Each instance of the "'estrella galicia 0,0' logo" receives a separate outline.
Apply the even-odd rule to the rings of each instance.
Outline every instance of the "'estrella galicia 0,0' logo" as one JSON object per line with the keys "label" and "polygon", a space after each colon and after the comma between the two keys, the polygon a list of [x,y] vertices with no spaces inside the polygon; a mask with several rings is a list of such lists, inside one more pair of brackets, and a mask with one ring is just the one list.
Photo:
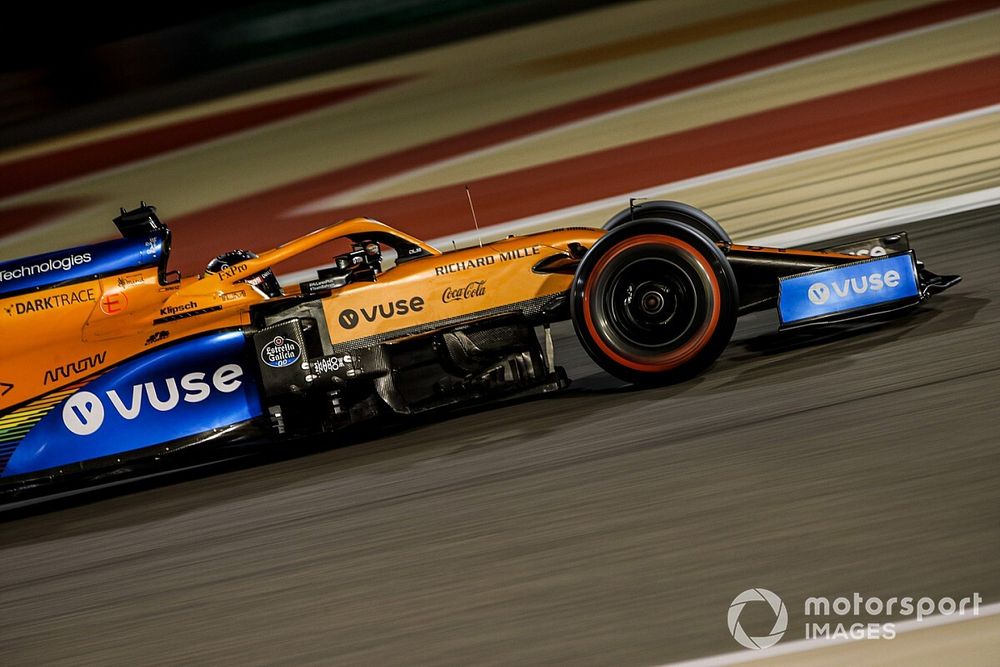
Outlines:
{"label": "'estrella galicia 0,0' logo", "polygon": [[288,366],[292,364],[300,358],[300,347],[296,341],[279,335],[277,336],[264,346],[261,351],[261,359],[267,365],[274,368],[280,368]]}

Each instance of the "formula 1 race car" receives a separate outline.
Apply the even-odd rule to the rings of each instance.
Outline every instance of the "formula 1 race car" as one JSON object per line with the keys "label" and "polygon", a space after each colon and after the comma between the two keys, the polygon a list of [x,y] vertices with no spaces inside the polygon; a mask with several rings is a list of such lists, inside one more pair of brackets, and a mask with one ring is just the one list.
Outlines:
{"label": "formula 1 race car", "polygon": [[[880,316],[914,306],[960,279],[932,274],[918,262],[903,233],[815,251],[735,245],[720,225],[702,211],[676,202],[650,201],[624,209],[601,228],[560,229],[443,253],[417,239],[369,218],[348,219],[265,252],[230,251],[210,261],[202,275],[185,277],[167,269],[171,235],[150,205],[127,211],[114,220],[122,239],[0,263],[0,316],[5,344],[0,356],[0,487],[13,496],[57,482],[103,478],[193,447],[271,442],[332,432],[385,414],[408,414],[567,386],[567,379],[556,363],[549,323],[570,318],[584,348],[601,367],[624,381],[647,386],[681,381],[706,370],[730,341],[738,315],[777,307],[781,328],[805,327]],[[305,251],[340,240],[344,250],[306,282],[281,285],[274,268]]]}

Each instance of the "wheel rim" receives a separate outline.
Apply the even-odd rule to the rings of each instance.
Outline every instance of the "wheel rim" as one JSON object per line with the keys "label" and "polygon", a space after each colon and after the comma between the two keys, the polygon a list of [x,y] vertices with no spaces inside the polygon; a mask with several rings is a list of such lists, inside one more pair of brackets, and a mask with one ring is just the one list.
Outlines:
{"label": "wheel rim", "polygon": [[707,260],[690,245],[670,236],[644,235],[625,240],[602,257],[588,279],[584,291],[584,308],[585,320],[597,346],[617,362],[634,369],[649,372],[669,370],[694,356],[708,341],[717,324],[720,312],[719,284]]}

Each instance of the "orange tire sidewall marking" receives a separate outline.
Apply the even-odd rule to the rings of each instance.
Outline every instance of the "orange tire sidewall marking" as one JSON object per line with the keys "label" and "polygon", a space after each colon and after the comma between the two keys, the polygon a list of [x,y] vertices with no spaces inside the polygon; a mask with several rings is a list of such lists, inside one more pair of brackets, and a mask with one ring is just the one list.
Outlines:
{"label": "orange tire sidewall marking", "polygon": [[[718,279],[713,268],[704,255],[689,244],[679,239],[667,236],[652,234],[645,234],[626,239],[614,247],[600,259],[589,276],[584,286],[583,309],[585,324],[591,337],[606,356],[625,367],[642,372],[660,372],[672,369],[686,362],[703,349],[710,339],[718,324],[721,312],[721,290]],[[651,358],[651,363],[643,363],[622,355],[609,347],[597,330],[591,312],[591,291],[597,278],[610,261],[623,252],[634,247],[647,244],[675,247],[689,253],[708,275],[712,286],[713,304],[711,316],[707,324],[690,340],[679,348],[668,353]]]}

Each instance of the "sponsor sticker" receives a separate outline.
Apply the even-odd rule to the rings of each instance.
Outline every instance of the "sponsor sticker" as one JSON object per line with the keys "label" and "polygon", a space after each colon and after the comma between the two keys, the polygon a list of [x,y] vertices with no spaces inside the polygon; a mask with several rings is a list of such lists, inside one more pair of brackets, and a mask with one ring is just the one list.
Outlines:
{"label": "sponsor sticker", "polygon": [[219,298],[224,302],[228,302],[235,301],[242,299],[246,297],[246,290],[241,289],[222,293]]}
{"label": "sponsor sticker", "polygon": [[61,414],[63,424],[70,433],[79,436],[88,436],[98,432],[105,423],[107,417],[114,415],[125,421],[132,421],[141,417],[144,411],[150,410],[166,414],[183,405],[200,403],[216,393],[229,394],[239,389],[243,382],[244,369],[236,364],[228,364],[218,368],[211,375],[201,372],[190,372],[179,378],[171,377],[132,385],[130,388],[112,389],[105,392],[103,396],[90,391],[77,391],[64,402]]}
{"label": "sponsor sticker", "polygon": [[470,282],[463,286],[445,288],[442,294],[442,302],[447,303],[481,297],[485,295],[486,291],[486,281],[484,280]]}
{"label": "sponsor sticker", "polygon": [[110,316],[114,316],[126,311],[128,307],[128,298],[124,292],[109,292],[103,294],[100,301],[100,307],[103,313]]}
{"label": "sponsor sticker", "polygon": [[108,353],[106,351],[68,363],[46,371],[42,383],[46,385],[68,379],[95,369],[104,364]]}
{"label": "sponsor sticker", "polygon": [[191,302],[184,304],[164,307],[160,311],[161,316],[153,320],[153,325],[160,325],[186,318],[199,316],[214,312],[221,311],[224,307],[220,305],[199,308],[195,302]]}
{"label": "sponsor sticker", "polygon": [[198,305],[195,301],[190,301],[186,303],[167,306],[160,309],[160,315],[165,316],[175,315],[180,313],[189,312],[197,309]]}
{"label": "sponsor sticker", "polygon": [[90,263],[93,259],[91,253],[86,252],[48,259],[34,264],[27,264],[4,270],[0,270],[0,283],[4,282],[56,271],[68,271],[78,266]]}
{"label": "sponsor sticker", "polygon": [[339,371],[352,363],[352,359],[351,355],[345,355],[342,357],[332,356],[319,359],[311,362],[311,369],[313,373],[318,375],[334,373]]}
{"label": "sponsor sticker", "polygon": [[119,288],[123,289],[141,284],[145,281],[142,273],[135,273],[118,276],[116,281]]}
{"label": "sponsor sticker", "polygon": [[782,324],[801,322],[821,317],[919,297],[919,286],[912,252],[867,260],[781,279],[779,285],[779,313]]}
{"label": "sponsor sticker", "polygon": [[437,275],[443,275],[480,268],[492,265],[496,263],[497,259],[495,255],[488,255],[481,257],[476,257],[465,260],[461,260],[436,267],[435,271]]}
{"label": "sponsor sticker", "polygon": [[231,279],[243,273],[248,270],[248,264],[242,263],[223,268],[218,274],[219,281],[223,281]]}
{"label": "sponsor sticker", "polygon": [[46,311],[96,301],[95,288],[85,288],[69,292],[40,297],[34,297],[14,302],[3,307],[8,316],[24,315],[30,313]]}
{"label": "sponsor sticker", "polygon": [[310,292],[316,292],[335,289],[345,284],[344,278],[341,276],[334,276],[323,279],[319,279],[305,283],[303,288]]}
{"label": "sponsor sticker", "polygon": [[299,360],[301,352],[299,344],[295,340],[278,335],[263,347],[261,353],[261,359],[267,365],[273,368],[280,368],[289,366]]}
{"label": "sponsor sticker", "polygon": [[409,314],[422,311],[425,305],[424,298],[417,296],[407,299],[401,299],[394,301],[364,306],[357,310],[350,308],[342,310],[338,317],[338,322],[342,328],[350,330],[356,327],[363,318],[368,324],[380,320],[387,320],[405,316]]}
{"label": "sponsor sticker", "polygon": [[535,245],[503,251],[489,255],[460,260],[443,265],[435,267],[436,275],[444,275],[481,268],[499,263],[502,263],[539,255],[541,251],[541,245]]}
{"label": "sponsor sticker", "polygon": [[149,346],[167,339],[170,335],[169,331],[163,330],[155,332],[148,337],[145,342],[145,346]]}

